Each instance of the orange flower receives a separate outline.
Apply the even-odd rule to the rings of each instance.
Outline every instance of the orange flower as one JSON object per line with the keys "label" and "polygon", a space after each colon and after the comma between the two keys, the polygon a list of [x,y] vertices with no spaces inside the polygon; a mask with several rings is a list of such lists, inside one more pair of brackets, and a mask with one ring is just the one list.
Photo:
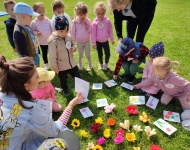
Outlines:
{"label": "orange flower", "polygon": [[108,125],[110,126],[114,126],[115,124],[115,120],[113,118],[109,118],[107,122]]}
{"label": "orange flower", "polygon": [[132,142],[133,142],[137,139],[136,138],[134,133],[126,133],[126,137],[127,141]]}

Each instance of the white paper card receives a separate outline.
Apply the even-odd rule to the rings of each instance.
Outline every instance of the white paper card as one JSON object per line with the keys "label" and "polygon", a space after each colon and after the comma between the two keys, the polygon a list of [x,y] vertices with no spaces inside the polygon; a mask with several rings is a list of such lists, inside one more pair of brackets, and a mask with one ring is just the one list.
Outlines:
{"label": "white paper card", "polygon": [[92,89],[97,89],[98,90],[102,89],[102,83],[93,83]]}
{"label": "white paper card", "polygon": [[86,81],[79,78],[75,77],[75,91],[78,92],[82,93],[82,94],[85,98],[86,100],[88,98],[89,88],[89,84],[90,86],[89,82]]}
{"label": "white paper card", "polygon": [[117,81],[116,83],[113,79],[111,80],[105,81],[104,83],[109,87],[111,87],[117,85]]}
{"label": "white paper card", "polygon": [[159,120],[158,118],[158,120],[154,122],[154,126],[155,125],[164,132],[169,135],[173,134],[177,129],[164,120],[160,118]]}
{"label": "white paper card", "polygon": [[180,124],[181,120],[180,122],[180,117],[179,113],[175,112],[167,111],[164,110],[163,112],[164,120],[166,120],[174,122],[179,122]]}
{"label": "white paper card", "polygon": [[122,82],[121,86],[130,90],[133,90],[133,86],[124,82]]}
{"label": "white paper card", "polygon": [[133,105],[144,105],[145,103],[145,96],[130,96],[130,104]]}
{"label": "white paper card", "polygon": [[159,101],[158,99],[152,96],[150,96],[146,104],[146,106],[150,107],[151,109],[155,110]]}
{"label": "white paper card", "polygon": [[81,103],[81,104],[89,101],[88,99],[84,99]]}
{"label": "white paper card", "polygon": [[93,116],[94,116],[94,115],[89,108],[90,107],[87,107],[80,109],[80,111],[83,117],[86,118]]}
{"label": "white paper card", "polygon": [[104,107],[108,105],[107,99],[105,98],[101,99],[96,100],[97,106],[98,107]]}

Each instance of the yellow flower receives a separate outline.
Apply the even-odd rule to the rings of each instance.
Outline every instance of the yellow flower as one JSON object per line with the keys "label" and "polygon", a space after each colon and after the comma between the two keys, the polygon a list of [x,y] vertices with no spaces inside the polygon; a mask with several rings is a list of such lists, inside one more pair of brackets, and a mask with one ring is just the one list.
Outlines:
{"label": "yellow flower", "polygon": [[148,126],[146,126],[144,130],[146,133],[149,139],[152,135],[155,135],[156,134],[156,130],[154,129],[150,130],[152,129]]}
{"label": "yellow flower", "polygon": [[80,131],[80,136],[84,137],[88,137],[88,133],[84,130],[80,130],[79,133]]}
{"label": "yellow flower", "polygon": [[99,145],[94,145],[96,146],[92,149],[95,150],[103,150],[103,148]]}
{"label": "yellow flower", "polygon": [[130,142],[134,142],[136,139],[135,134],[133,133],[126,133],[126,139]]}
{"label": "yellow flower", "polygon": [[110,136],[110,129],[105,129],[103,133],[105,138],[109,138]]}
{"label": "yellow flower", "polygon": [[139,147],[133,147],[133,150],[141,150],[141,148]]}
{"label": "yellow flower", "polygon": [[99,118],[95,119],[95,123],[103,124],[103,119],[101,117],[97,117]]}
{"label": "yellow flower", "polygon": [[81,126],[80,125],[80,121],[77,119],[73,119],[71,124],[73,127],[74,128]]}
{"label": "yellow flower", "polygon": [[147,123],[145,122],[150,122],[150,120],[145,112],[143,112],[141,117],[140,115],[139,118],[142,122]]}

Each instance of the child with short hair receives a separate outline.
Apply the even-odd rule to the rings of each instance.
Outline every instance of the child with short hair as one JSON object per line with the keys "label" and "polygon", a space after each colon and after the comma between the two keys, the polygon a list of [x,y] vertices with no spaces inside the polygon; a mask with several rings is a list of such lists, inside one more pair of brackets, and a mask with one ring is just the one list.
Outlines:
{"label": "child with short hair", "polygon": [[[152,65],[153,61],[154,58],[159,57],[164,55],[164,44],[161,42],[159,42],[157,43],[151,47],[150,51],[149,52],[150,59],[148,63],[146,64],[144,68],[143,73],[142,79],[145,80],[149,79],[152,75],[154,76]],[[141,88],[141,90],[139,89],[140,92],[145,92],[147,96],[153,95],[158,93],[160,89],[156,84],[151,85],[146,87]]]}
{"label": "child with short hair", "polygon": [[61,86],[63,90],[63,94],[67,96],[69,94],[67,82],[68,74],[71,74],[72,77],[80,77],[79,71],[74,58],[73,55],[73,54],[76,50],[76,46],[72,41],[70,34],[68,34],[69,27],[69,23],[66,17],[64,16],[57,16],[55,19],[55,30],[51,35],[48,40],[49,53],[50,63],[53,70],[58,74],[61,84]]}
{"label": "child with short hair", "polygon": [[151,78],[144,80],[140,83],[136,85],[134,85],[134,88],[137,89],[149,86],[153,84],[155,84],[164,92],[161,98],[161,103],[167,105],[173,98],[174,97],[178,98],[180,102],[182,107],[184,110],[189,109],[190,109],[190,82],[181,77],[177,74],[172,71],[173,66],[174,64],[177,68],[178,66],[178,62],[174,61],[171,61],[169,58],[165,57],[157,57],[153,59],[153,71],[155,75],[156,76],[151,76]]}
{"label": "child with short hair", "polygon": [[[97,2],[94,7],[94,13],[96,14],[96,18],[93,20],[92,25],[92,42],[93,48],[97,49],[99,61],[99,65],[98,69],[101,70],[107,70],[110,57],[110,49],[108,40],[110,37],[110,39],[113,45],[115,43],[114,41],[112,25],[109,19],[105,15],[106,11],[106,7],[104,3],[101,1],[102,2]],[[105,58],[105,62],[103,65],[103,55],[102,48],[104,49]]]}
{"label": "child with short hair", "polygon": [[55,31],[55,17],[59,15],[61,15],[62,17],[62,15],[66,17],[69,23],[69,32],[71,35],[71,20],[70,16],[66,13],[64,12],[65,6],[63,2],[61,1],[63,0],[54,0],[52,4],[52,9],[54,14],[51,21],[53,31],[54,29]]}
{"label": "child with short hair", "polygon": [[34,34],[38,37],[38,41],[40,45],[42,52],[42,56],[44,63],[46,71],[47,70],[49,69],[48,60],[48,56],[47,58],[48,52],[48,45],[47,40],[48,38],[51,34],[53,30],[52,31],[51,24],[51,20],[47,17],[45,15],[45,8],[43,3],[41,2],[36,2],[33,6],[34,13],[35,12],[41,14],[33,20],[31,24],[31,28],[32,28]]}
{"label": "child with short hair", "polygon": [[55,97],[55,91],[53,85],[51,84],[51,80],[54,78],[55,74],[55,72],[53,71],[48,71],[44,68],[38,67],[36,69],[38,73],[39,77],[39,81],[38,88],[32,91],[31,94],[33,98],[42,100],[46,100],[52,102],[52,108],[53,112],[60,112],[62,110],[62,106],[58,103],[56,102]]}
{"label": "child with short hair", "polygon": [[10,18],[9,18],[5,21],[4,21],[6,28],[6,33],[8,37],[9,42],[12,47],[14,51],[16,51],[14,41],[13,39],[14,27],[16,23],[16,17],[13,11],[14,9],[14,7],[16,3],[14,0],[4,0],[4,6],[6,10],[7,14],[8,12],[10,16]]}
{"label": "child with short hair", "polygon": [[85,51],[85,54],[88,61],[88,64],[87,71],[89,71],[92,69],[92,65],[90,51],[90,41],[91,27],[91,23],[89,18],[87,17],[88,9],[87,5],[83,2],[78,2],[75,7],[74,14],[75,12],[75,18],[72,22],[72,35],[73,42],[77,42],[77,46],[79,53],[79,64],[78,66],[79,70],[83,70],[82,59],[84,51]]}
{"label": "child with short hair", "polygon": [[118,78],[118,74],[122,66],[124,70],[124,74],[120,76],[122,77],[120,78],[126,78],[131,85],[135,80],[135,76],[138,70],[139,65],[143,62],[144,63],[145,63],[145,59],[149,52],[149,49],[140,42],[134,42],[131,38],[127,37],[123,39],[122,39],[120,43],[116,48],[116,50],[119,54],[119,57],[117,61],[113,77],[113,79],[117,79]]}
{"label": "child with short hair", "polygon": [[19,57],[23,57],[28,56],[32,57],[34,60],[35,65],[38,67],[40,63],[40,58],[38,54],[38,46],[37,41],[33,32],[31,28],[30,29],[30,25],[32,21],[32,16],[39,16],[39,14],[34,12],[32,8],[27,4],[20,2],[16,4],[14,8],[14,14],[15,12],[17,22],[15,26],[14,37],[14,41],[16,49],[18,53]]}

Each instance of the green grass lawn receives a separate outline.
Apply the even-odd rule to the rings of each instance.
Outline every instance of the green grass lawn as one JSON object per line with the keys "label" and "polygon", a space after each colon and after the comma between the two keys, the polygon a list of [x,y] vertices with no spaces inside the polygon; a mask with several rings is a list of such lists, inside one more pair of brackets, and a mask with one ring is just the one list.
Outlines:
{"label": "green grass lawn", "polygon": [[[105,128],[110,128],[111,132],[111,137],[106,140],[104,145],[102,145],[103,149],[108,150],[133,150],[134,145],[135,146],[141,147],[141,150],[148,150],[151,144],[156,144],[161,146],[163,150],[190,150],[190,139],[189,141],[190,134],[187,130],[183,129],[180,123],[168,122],[176,128],[178,128],[176,132],[169,136],[157,128],[153,123],[155,121],[160,118],[163,118],[163,110],[167,110],[181,113],[182,109],[177,99],[174,99],[167,107],[159,103],[156,110],[153,110],[145,106],[137,106],[140,115],[144,110],[152,120],[149,124],[144,124],[140,121],[138,116],[131,116],[126,113],[125,108],[129,103],[129,96],[138,95],[137,91],[129,91],[119,86],[124,80],[118,80],[118,86],[116,86],[108,89],[104,83],[103,90],[92,90],[92,83],[103,83],[104,81],[112,79],[113,72],[118,55],[115,51],[115,47],[117,44],[117,38],[113,27],[116,44],[111,46],[111,56],[108,71],[98,71],[98,59],[96,50],[91,49],[93,68],[91,72],[87,72],[86,70],[81,71],[82,78],[90,83],[90,89],[88,98],[89,102],[79,105],[75,107],[68,123],[68,127],[76,132],[79,136],[81,140],[81,150],[86,150],[88,142],[94,142],[95,145],[97,139],[102,136]],[[190,4],[190,0],[183,0],[183,2],[175,0],[158,0],[158,2],[154,19],[145,39],[144,45],[149,48],[154,44],[161,41],[165,44],[165,56],[170,58],[179,62],[180,66],[178,70],[178,74],[190,81],[190,70],[189,72],[190,64],[190,49],[189,51],[190,43],[190,13],[189,8]],[[129,142],[125,139],[123,143],[119,145],[115,145],[113,141],[115,137],[115,130],[119,129],[119,123],[125,120],[130,120],[131,125],[130,130],[135,133],[137,140],[133,143]],[[6,56],[9,60],[17,57],[16,53],[14,53],[8,42],[3,21],[7,19],[8,15],[0,18],[0,54]],[[97,108],[96,104],[96,100],[101,98],[107,98],[109,104],[114,103],[117,105],[115,110],[110,114],[106,114],[102,108]],[[59,93],[56,93],[57,100],[65,107],[68,103],[76,94],[74,91],[74,82],[71,77],[68,78],[71,94],[67,97],[65,97]],[[141,125],[142,129],[148,125],[152,128],[156,129],[157,134],[153,136],[148,140],[145,132],[139,133],[136,134],[132,126],[136,124]],[[75,0],[65,0],[65,12],[69,14],[73,20],[74,5],[79,1]],[[92,123],[94,123],[97,117],[102,117],[104,123],[98,133],[92,133],[90,129]],[[89,107],[94,114],[94,117],[88,119],[84,119],[78,110],[85,107]],[[88,15],[92,22],[95,17],[93,10],[95,0],[84,0],[89,7],[89,13]],[[51,1],[49,0],[44,0],[43,2],[46,7],[46,13],[49,18],[52,18]],[[144,65],[142,63],[136,76],[137,78],[136,83],[140,82]],[[80,120],[80,127],[75,129],[72,128],[71,123],[74,118]],[[117,121],[114,127],[109,127],[107,124],[107,119],[111,117]],[[81,129],[88,131],[88,138],[81,138],[79,132]],[[57,75],[52,82],[55,87],[60,87],[60,83]],[[22,1],[32,5],[38,0],[23,0]],[[107,17],[109,17],[113,24],[113,14],[107,10]],[[59,117],[61,113],[57,113],[52,115],[55,120]],[[87,68],[87,61],[84,56],[84,67]],[[76,61],[78,62],[78,51],[75,54]],[[0,5],[0,10],[4,11],[3,5]],[[157,98],[160,98],[162,93],[158,93]],[[125,25],[123,25],[123,29],[125,34]],[[40,65],[43,66],[42,60]],[[121,69],[120,74],[124,71]],[[125,134],[129,131],[125,130]]]}

